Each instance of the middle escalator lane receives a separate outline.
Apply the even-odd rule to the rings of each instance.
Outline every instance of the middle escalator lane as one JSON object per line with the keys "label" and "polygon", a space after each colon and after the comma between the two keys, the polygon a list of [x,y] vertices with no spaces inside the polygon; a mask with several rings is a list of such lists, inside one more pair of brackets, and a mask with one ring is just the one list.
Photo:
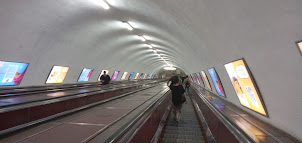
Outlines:
{"label": "middle escalator lane", "polygon": [[202,129],[194,110],[193,105],[191,100],[187,100],[188,103],[183,105],[179,122],[174,119],[173,111],[172,109],[168,118],[162,134],[162,137],[159,142],[162,143],[205,143],[204,137],[202,133]]}

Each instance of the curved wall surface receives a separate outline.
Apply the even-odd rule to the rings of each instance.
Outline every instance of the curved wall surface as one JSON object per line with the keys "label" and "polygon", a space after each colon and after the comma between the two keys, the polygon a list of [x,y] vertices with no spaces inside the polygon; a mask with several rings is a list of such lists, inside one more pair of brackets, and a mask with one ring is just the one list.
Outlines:
{"label": "curved wall surface", "polygon": [[[116,69],[120,71],[119,80],[123,72],[158,73],[169,63],[188,74],[199,72],[214,67],[220,78],[227,96],[226,100],[231,102],[257,117],[302,140],[302,103],[302,87],[302,56],[296,44],[297,41],[302,40],[302,11],[301,7],[302,1],[298,0],[268,0],[264,1],[238,0],[227,0],[223,1],[215,0],[134,0],[107,0],[111,7],[108,11],[96,4],[94,0],[26,0],[21,2],[17,0],[0,0],[0,41],[1,45],[0,52],[0,61],[26,62],[30,64],[20,86],[44,85],[50,71],[53,65],[69,66],[70,69],[63,83],[75,83],[83,68],[94,68],[90,82],[96,81],[100,71],[108,68],[110,77]],[[224,64],[241,58],[245,59],[251,71],[260,91],[269,115],[269,118],[260,115],[241,106],[224,67]],[[144,35],[148,44],[152,44],[167,62],[166,64],[145,42],[140,41],[137,35]],[[121,21],[128,21],[135,29],[130,31],[123,26]]]}

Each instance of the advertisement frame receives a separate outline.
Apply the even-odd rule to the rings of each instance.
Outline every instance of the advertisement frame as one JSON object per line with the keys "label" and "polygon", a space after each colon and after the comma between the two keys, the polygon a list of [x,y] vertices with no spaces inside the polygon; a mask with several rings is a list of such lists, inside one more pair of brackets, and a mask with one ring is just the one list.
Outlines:
{"label": "advertisement frame", "polygon": [[205,87],[204,80],[203,82],[202,76],[200,72],[196,72],[199,74],[196,74],[200,76],[198,77],[201,81],[204,88]]}
{"label": "advertisement frame", "polygon": [[[19,84],[15,85],[0,85],[0,87],[6,87],[11,86],[9,87],[14,86],[19,86],[21,83],[23,79],[23,77]],[[24,62],[25,64],[29,64],[28,65],[24,72],[24,77],[25,75],[25,74],[30,64],[31,63]],[[22,63],[20,62],[6,61],[5,61],[4,62],[18,63]],[[2,60],[0,60],[0,61],[4,61]]]}
{"label": "advertisement frame", "polygon": [[[263,99],[262,96],[262,95],[259,89],[255,79],[254,78],[254,77],[250,69],[247,64],[246,60],[242,57],[242,58],[235,60],[232,61],[224,64],[223,66],[225,66],[227,64],[232,63],[236,61],[242,60],[245,65],[245,69],[246,68],[251,80],[258,95],[258,97],[260,101],[262,104],[264,110],[266,114],[266,115],[260,113],[247,107],[243,106],[237,96],[237,100],[238,99],[241,106],[256,113],[265,117],[269,118],[269,113],[267,109]],[[231,82],[231,86],[232,85],[234,90],[235,90],[233,85],[231,80],[228,80]],[[235,94],[237,94],[236,91],[235,92]],[[225,70],[226,72],[228,71],[226,70]],[[227,74],[229,77],[228,73]]]}
{"label": "advertisement frame", "polygon": [[[78,78],[77,83],[89,82],[90,76],[88,80],[89,81],[84,81],[80,82],[78,81],[81,76],[82,73],[84,69],[91,69],[89,68],[83,68],[81,73],[80,74]],[[94,69],[91,68],[93,73]]]}
{"label": "advertisement frame", "polygon": [[300,51],[300,55],[302,56],[302,46],[300,48],[299,44],[301,43],[302,44],[302,40],[295,42],[299,51]]}
{"label": "advertisement frame", "polygon": [[[62,83],[47,83],[48,77],[50,76],[50,74],[52,72],[52,70],[55,66],[58,66],[58,65],[53,65],[49,73],[48,73],[48,75],[45,81],[45,83],[46,85],[51,85],[51,84],[63,84],[64,81],[67,75],[67,74],[66,75]],[[61,66],[61,67],[68,67],[69,68],[68,71],[70,70],[70,67],[69,66]],[[67,73],[68,73],[68,72]]]}
{"label": "advertisement frame", "polygon": [[[222,83],[216,69],[214,68],[216,67],[212,67],[212,68],[209,68],[208,71],[211,77],[211,79],[215,88],[217,94],[225,98],[227,98],[227,96]],[[220,83],[222,87],[223,93],[224,91],[224,96],[223,96],[219,94],[218,93],[215,85],[212,77],[209,71],[209,69],[212,69],[213,68],[215,72],[217,76],[218,80]]]}
{"label": "advertisement frame", "polygon": [[[213,89],[209,80],[208,76],[207,76],[205,71],[203,70],[202,69],[201,72],[202,74],[202,71],[205,73],[208,83],[211,89],[207,89],[206,87],[204,88],[210,91],[213,91]],[[205,79],[206,78],[202,76],[204,79],[206,81]]]}
{"label": "advertisement frame", "polygon": [[[114,71],[111,77],[111,79],[112,81],[117,81],[117,79],[119,75],[120,71],[117,70],[115,71]],[[117,71],[118,73],[117,77],[113,80],[113,77],[115,73]]]}

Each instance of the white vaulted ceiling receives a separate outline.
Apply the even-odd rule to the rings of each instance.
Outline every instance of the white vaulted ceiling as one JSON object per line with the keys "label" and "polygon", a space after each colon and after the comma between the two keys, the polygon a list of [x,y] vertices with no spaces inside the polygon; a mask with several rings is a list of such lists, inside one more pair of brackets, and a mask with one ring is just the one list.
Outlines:
{"label": "white vaulted ceiling", "polygon": [[[199,72],[214,67],[219,75],[229,101],[240,107],[238,99],[223,65],[241,58],[245,59],[255,79],[269,114],[269,118],[261,116],[249,110],[246,110],[261,119],[281,129],[302,140],[302,109],[301,99],[302,87],[302,61],[300,52],[297,47],[296,42],[302,39],[302,17],[301,0],[159,0],[107,0],[110,5],[110,9],[106,10],[92,0],[0,0],[0,60],[31,63],[20,86],[43,85],[53,65],[69,66],[70,69],[64,83],[75,83],[80,73],[83,68],[91,68],[95,69],[89,81],[95,81],[102,69],[110,69],[110,76],[114,70],[154,74],[159,72],[168,65],[162,60],[143,42],[138,39],[137,35],[144,35],[148,43],[153,45],[168,63],[188,74]],[[130,31],[123,27],[122,21],[128,21],[135,29]]]}

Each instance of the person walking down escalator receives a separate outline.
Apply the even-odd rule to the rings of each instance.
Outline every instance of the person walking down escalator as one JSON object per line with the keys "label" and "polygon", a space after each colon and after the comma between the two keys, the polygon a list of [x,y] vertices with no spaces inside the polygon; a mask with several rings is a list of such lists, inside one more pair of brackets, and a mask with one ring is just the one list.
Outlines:
{"label": "person walking down escalator", "polygon": [[183,103],[187,103],[186,100],[186,96],[185,91],[180,81],[178,76],[172,76],[170,80],[168,81],[168,85],[171,91],[172,95],[173,111],[175,119],[178,123],[180,120],[180,116],[181,110]]}

